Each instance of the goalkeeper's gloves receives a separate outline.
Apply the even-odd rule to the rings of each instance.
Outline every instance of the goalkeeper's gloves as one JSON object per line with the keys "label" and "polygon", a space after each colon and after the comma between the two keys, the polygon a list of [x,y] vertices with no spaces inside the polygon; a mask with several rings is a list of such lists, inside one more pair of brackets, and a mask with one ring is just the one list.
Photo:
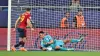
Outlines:
{"label": "goalkeeper's gloves", "polygon": [[52,45],[49,43],[45,43],[44,46],[48,47],[48,46]]}

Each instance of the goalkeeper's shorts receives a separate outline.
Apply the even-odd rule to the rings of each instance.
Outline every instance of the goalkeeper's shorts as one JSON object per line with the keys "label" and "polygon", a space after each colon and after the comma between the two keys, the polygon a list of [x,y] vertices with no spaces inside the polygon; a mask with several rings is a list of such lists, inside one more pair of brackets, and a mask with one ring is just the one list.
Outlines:
{"label": "goalkeeper's shorts", "polygon": [[56,46],[63,47],[64,45],[64,44],[63,40],[55,40],[55,44],[54,42],[55,48]]}

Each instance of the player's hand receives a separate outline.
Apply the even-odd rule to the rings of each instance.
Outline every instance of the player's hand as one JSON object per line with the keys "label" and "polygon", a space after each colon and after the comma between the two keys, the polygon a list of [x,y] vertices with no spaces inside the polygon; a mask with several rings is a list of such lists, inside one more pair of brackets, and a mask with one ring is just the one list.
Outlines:
{"label": "player's hand", "polygon": [[47,44],[48,45],[52,43],[49,42],[45,44]]}
{"label": "player's hand", "polygon": [[14,27],[13,31],[15,32],[16,30]]}
{"label": "player's hand", "polygon": [[33,27],[32,29],[31,27],[31,31],[34,31]]}
{"label": "player's hand", "polygon": [[83,22],[82,27],[85,27],[85,23],[84,24]]}

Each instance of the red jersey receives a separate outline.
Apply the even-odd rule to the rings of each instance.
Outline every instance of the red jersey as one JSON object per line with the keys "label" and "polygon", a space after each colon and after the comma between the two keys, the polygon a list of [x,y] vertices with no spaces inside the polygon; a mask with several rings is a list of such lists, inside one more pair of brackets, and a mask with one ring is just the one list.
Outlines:
{"label": "red jersey", "polygon": [[27,25],[27,19],[30,19],[31,16],[30,13],[24,12],[26,13],[21,14],[20,17],[20,22],[18,26],[18,28],[20,28],[25,29]]}

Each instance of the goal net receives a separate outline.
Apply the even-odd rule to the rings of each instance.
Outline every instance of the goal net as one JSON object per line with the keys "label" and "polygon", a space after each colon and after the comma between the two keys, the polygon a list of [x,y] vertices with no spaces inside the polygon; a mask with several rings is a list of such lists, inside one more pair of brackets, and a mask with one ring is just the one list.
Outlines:
{"label": "goal net", "polygon": [[[14,27],[15,22],[18,17],[21,13],[25,12],[25,8],[30,8],[32,9],[31,12],[32,21],[34,24],[35,29],[34,32],[30,32],[32,31],[28,28],[27,29],[27,42],[25,44],[25,48],[29,50],[40,50],[40,40],[38,38],[38,32],[42,30],[49,34],[54,38],[58,39],[62,39],[66,36],[65,35],[69,33],[70,34],[66,37],[69,39],[75,38],[79,38],[79,33],[82,34],[88,34],[84,39],[82,42],[76,43],[69,43],[64,46],[67,48],[75,48],[76,50],[89,51],[100,51],[100,37],[99,39],[100,33],[99,34],[100,29],[99,29],[100,27],[100,1],[98,0],[11,0],[11,27],[9,27],[9,31],[10,31],[12,32],[7,32],[12,36],[7,38],[12,40],[7,42],[11,42],[7,45],[9,46],[8,49],[9,49],[10,46],[19,42],[19,38],[18,34],[20,33],[16,32],[18,31],[14,32],[12,30]],[[79,10],[82,10],[83,11],[84,19],[86,26],[85,28],[73,28],[73,20],[75,16]],[[68,12],[70,13],[70,17],[68,19],[68,23],[69,27],[67,28],[61,28],[60,26],[62,18],[65,17],[65,13]]]}

